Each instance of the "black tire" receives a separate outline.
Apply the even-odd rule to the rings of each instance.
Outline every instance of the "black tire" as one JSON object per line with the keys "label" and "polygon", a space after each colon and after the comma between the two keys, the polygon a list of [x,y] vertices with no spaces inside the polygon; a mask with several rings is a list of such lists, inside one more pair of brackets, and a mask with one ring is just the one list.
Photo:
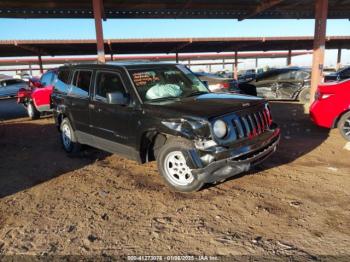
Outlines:
{"label": "black tire", "polygon": [[40,112],[36,109],[35,105],[31,102],[30,103],[29,102],[27,106],[26,110],[27,108],[27,113],[30,119],[34,120],[40,118]]}
{"label": "black tire", "polygon": [[300,92],[298,96],[298,100],[302,103],[305,104],[310,102],[310,89],[308,88],[303,89],[301,92]]}
{"label": "black tire", "polygon": [[61,123],[60,128],[60,139],[63,149],[69,154],[73,155],[79,152],[81,148],[81,144],[77,141],[74,130],[72,127],[68,118],[64,118]]}
{"label": "black tire", "polygon": [[341,134],[346,140],[350,141],[350,112],[347,112],[341,117],[338,123],[338,128]]}
{"label": "black tire", "polygon": [[[205,184],[198,180],[196,176],[191,174],[190,169],[194,167],[191,166],[191,162],[189,159],[189,150],[194,148],[193,144],[189,141],[184,139],[179,139],[169,139],[163,147],[159,150],[159,154],[157,156],[157,163],[159,172],[168,186],[176,191],[183,192],[194,192],[200,190],[203,186]],[[178,169],[175,174],[171,175],[170,170]],[[180,162],[173,164],[172,159]]]}

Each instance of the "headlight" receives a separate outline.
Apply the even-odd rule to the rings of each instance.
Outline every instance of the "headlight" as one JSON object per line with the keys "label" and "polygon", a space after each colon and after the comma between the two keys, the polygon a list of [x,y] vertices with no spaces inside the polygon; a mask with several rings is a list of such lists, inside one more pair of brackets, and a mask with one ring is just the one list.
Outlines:
{"label": "headlight", "polygon": [[226,123],[222,120],[216,120],[213,126],[213,131],[215,136],[221,139],[222,138],[224,138],[227,134],[228,129]]}

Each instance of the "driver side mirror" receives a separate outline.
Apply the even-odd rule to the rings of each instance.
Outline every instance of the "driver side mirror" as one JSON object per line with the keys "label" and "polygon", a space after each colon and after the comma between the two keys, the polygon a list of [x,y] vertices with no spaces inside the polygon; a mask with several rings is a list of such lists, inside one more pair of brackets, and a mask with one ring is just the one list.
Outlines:
{"label": "driver side mirror", "polygon": [[111,93],[107,93],[107,100],[108,104],[112,104],[125,106],[129,104],[130,100],[130,99],[129,95],[125,94],[124,94],[121,92],[113,92]]}

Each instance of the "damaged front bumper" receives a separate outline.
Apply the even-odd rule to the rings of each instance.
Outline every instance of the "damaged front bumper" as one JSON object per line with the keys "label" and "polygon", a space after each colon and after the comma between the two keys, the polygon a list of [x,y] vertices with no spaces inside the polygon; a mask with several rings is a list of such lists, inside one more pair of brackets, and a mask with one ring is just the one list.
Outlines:
{"label": "damaged front bumper", "polygon": [[[205,183],[212,183],[218,181],[220,181],[247,171],[252,167],[262,162],[278,149],[277,148],[280,138],[280,131],[278,128],[266,136],[269,138],[263,142],[256,143],[250,146],[235,148],[231,148],[221,152],[214,155],[217,160],[210,163],[204,166],[198,154],[192,152],[191,155],[192,161],[195,167],[192,169],[192,173],[201,181]],[[267,139],[263,135],[259,140]]]}

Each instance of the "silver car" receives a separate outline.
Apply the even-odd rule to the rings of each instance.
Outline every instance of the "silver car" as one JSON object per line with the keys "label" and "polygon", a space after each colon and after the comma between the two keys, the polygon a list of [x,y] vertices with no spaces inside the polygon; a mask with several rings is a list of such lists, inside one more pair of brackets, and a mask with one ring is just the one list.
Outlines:
{"label": "silver car", "polygon": [[20,79],[3,79],[5,80],[0,80],[0,97],[11,97],[16,96],[20,88],[27,88],[28,86],[28,84],[24,81]]}

